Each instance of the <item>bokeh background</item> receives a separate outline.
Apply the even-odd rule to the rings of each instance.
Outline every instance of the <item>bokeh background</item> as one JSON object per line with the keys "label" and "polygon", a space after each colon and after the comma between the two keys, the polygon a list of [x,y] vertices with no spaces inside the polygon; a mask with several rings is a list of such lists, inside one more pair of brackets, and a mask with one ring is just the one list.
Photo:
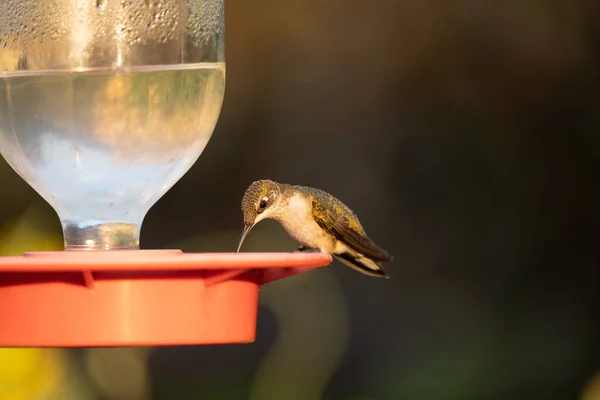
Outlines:
{"label": "bokeh background", "polygon": [[[242,228],[240,198],[251,181],[265,178],[323,188],[345,201],[359,216],[369,235],[396,258],[386,268],[393,279],[385,281],[363,276],[339,264],[267,285],[262,291],[256,343],[247,345],[142,349],[0,350],[0,391],[21,386],[54,388],[56,399],[395,400],[600,399],[600,228],[600,3],[596,0],[540,0],[489,2],[471,0],[271,1],[227,2],[227,89],[221,116],[209,145],[194,167],[150,212],[144,224],[141,241],[144,248],[181,248],[186,251],[233,251]],[[58,248],[62,245],[60,226],[54,211],[2,161],[0,168],[0,251],[3,255]],[[292,251],[296,245],[275,222],[264,222],[255,228],[246,243],[246,251]],[[12,391],[0,397],[14,400],[43,398]]]}

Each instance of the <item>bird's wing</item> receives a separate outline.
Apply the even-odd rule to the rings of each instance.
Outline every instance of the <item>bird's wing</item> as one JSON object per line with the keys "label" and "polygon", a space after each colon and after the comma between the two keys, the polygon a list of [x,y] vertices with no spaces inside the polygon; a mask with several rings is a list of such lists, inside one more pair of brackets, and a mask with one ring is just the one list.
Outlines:
{"label": "bird's wing", "polygon": [[319,205],[318,202],[313,200],[312,205],[312,213],[315,220],[319,226],[332,234],[337,239],[343,242],[356,251],[375,261],[389,261],[393,258],[387,252],[378,246],[369,238],[352,229],[350,222],[346,217],[338,213],[333,212]]}

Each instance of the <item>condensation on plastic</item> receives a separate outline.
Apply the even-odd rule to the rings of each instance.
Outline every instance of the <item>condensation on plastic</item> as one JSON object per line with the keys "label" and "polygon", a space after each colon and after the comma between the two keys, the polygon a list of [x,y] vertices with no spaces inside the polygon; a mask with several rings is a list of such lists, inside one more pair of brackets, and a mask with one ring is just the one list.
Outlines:
{"label": "condensation on plastic", "polygon": [[10,72],[24,70],[31,71],[103,67],[125,67],[146,64],[170,64],[224,61],[224,0],[98,0],[78,1],[75,6],[73,0],[47,0],[41,1],[19,0],[5,0],[0,2],[0,71]]}

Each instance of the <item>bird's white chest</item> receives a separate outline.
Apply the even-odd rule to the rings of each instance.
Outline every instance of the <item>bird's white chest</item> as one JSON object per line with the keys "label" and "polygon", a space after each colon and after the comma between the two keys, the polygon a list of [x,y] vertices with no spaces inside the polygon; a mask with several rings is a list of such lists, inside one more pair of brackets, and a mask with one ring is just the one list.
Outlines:
{"label": "bird's white chest", "polygon": [[279,215],[277,219],[286,231],[293,239],[307,247],[318,249],[324,252],[331,252],[333,248],[334,242],[333,237],[326,232],[317,224],[312,216],[312,204],[304,197],[300,195],[293,195],[289,200],[284,212]]}

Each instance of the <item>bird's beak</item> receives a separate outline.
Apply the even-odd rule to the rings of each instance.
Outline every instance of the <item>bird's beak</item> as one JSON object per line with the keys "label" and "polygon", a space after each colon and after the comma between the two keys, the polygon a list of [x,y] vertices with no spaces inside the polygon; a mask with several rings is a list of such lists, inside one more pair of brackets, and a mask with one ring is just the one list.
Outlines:
{"label": "bird's beak", "polygon": [[239,253],[240,250],[245,239],[245,238],[252,228],[253,228],[254,224],[249,224],[251,225],[245,225],[241,236],[239,242],[236,252],[237,253]]}

